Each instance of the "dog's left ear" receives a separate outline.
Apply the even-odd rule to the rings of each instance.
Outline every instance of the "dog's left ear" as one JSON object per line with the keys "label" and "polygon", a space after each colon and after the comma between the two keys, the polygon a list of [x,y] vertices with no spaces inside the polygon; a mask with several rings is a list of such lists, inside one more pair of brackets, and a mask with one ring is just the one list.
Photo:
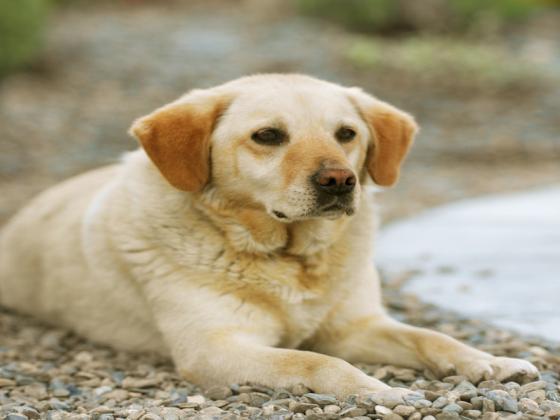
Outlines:
{"label": "dog's left ear", "polygon": [[353,102],[370,128],[373,142],[368,147],[366,163],[369,174],[376,184],[383,186],[393,186],[399,179],[400,167],[413,143],[418,127],[413,117],[389,104],[379,100],[357,88],[350,88],[350,97]]}
{"label": "dog's left ear", "polygon": [[210,177],[210,138],[219,116],[225,111],[231,99],[210,90],[195,90],[175,101],[156,110],[152,113],[135,121],[128,132],[137,138],[152,161],[167,181],[175,187],[181,190],[192,192],[200,191],[208,182]]}

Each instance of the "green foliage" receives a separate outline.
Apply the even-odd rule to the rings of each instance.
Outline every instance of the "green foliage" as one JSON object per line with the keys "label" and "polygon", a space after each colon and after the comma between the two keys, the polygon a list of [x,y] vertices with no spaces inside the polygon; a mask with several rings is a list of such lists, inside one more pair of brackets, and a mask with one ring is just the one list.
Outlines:
{"label": "green foliage", "polygon": [[27,65],[34,59],[42,44],[42,39],[45,26],[47,13],[49,4],[47,0],[0,0],[0,75],[4,74],[19,67]]}
{"label": "green foliage", "polygon": [[394,41],[381,38],[359,38],[351,40],[345,55],[354,65],[371,73],[372,77],[385,74],[396,75],[417,85],[421,84],[446,88],[450,87],[467,90],[478,91],[482,90],[503,91],[535,86],[547,79],[548,73],[543,69],[518,57],[507,49],[495,44],[484,44],[439,37],[416,37]]}
{"label": "green foliage", "polygon": [[448,2],[451,12],[460,17],[464,23],[470,21],[478,19],[481,14],[491,14],[506,21],[513,20],[521,20],[527,17],[539,6],[537,2],[528,0],[497,0],[493,1],[483,0],[453,0]]}
{"label": "green foliage", "polygon": [[558,4],[558,0],[434,0],[427,1],[417,0],[294,0],[302,13],[311,16],[327,19],[343,25],[349,29],[368,32],[407,31],[436,32],[458,32],[476,30],[491,23],[495,27],[500,27],[513,22],[520,22],[530,17],[533,13],[544,5]]}
{"label": "green foliage", "polygon": [[374,27],[382,30],[387,29],[395,23],[398,19],[396,2],[393,0],[299,0],[297,2],[301,11],[305,14],[329,19],[345,26],[354,28],[357,30],[367,31]]}

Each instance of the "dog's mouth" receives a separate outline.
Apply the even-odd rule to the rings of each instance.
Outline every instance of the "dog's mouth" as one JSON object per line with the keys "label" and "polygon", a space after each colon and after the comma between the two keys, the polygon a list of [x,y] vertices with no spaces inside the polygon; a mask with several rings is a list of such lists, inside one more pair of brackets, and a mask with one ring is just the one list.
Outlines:
{"label": "dog's mouth", "polygon": [[273,209],[269,212],[276,220],[284,222],[289,222],[293,220],[298,220],[314,218],[322,218],[335,219],[344,215],[350,216],[354,214],[355,210],[353,205],[337,198],[328,203],[317,207],[316,208],[302,214],[295,216],[288,215],[283,211]]}
{"label": "dog's mouth", "polygon": [[288,216],[284,213],[280,211],[274,210],[272,212],[275,217],[279,219],[288,219]]}
{"label": "dog's mouth", "polygon": [[334,203],[323,206],[319,209],[319,216],[327,217],[330,218],[340,216],[344,214],[349,216],[353,215],[355,211],[353,206],[349,205],[337,199]]}

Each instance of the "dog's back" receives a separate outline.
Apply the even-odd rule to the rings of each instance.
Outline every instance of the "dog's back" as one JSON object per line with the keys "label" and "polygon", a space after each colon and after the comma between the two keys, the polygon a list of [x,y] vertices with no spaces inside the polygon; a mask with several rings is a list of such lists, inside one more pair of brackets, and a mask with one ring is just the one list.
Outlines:
{"label": "dog's back", "polygon": [[[62,299],[64,291],[43,287],[48,277],[57,277],[61,270],[78,270],[83,264],[81,260],[80,225],[87,207],[96,193],[105,185],[115,172],[114,166],[95,170],[68,180],[49,189],[39,195],[16,214],[3,228],[0,234],[0,303],[4,306],[22,312],[49,318],[57,316],[44,304],[50,300],[43,298],[43,293],[58,292]],[[62,264],[60,253],[73,250],[76,264],[68,267],[68,255],[63,256],[66,263]],[[61,242],[72,243],[72,246],[60,246]]]}

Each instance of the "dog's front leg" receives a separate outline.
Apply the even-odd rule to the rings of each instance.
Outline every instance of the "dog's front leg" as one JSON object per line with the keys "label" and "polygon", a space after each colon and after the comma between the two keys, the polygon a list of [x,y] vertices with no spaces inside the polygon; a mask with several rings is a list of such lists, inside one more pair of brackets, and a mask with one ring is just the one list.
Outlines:
{"label": "dog's front leg", "polygon": [[252,382],[271,387],[287,387],[301,383],[314,391],[344,397],[350,394],[371,393],[392,389],[378,380],[367,375],[344,360],[313,352],[272,347],[279,341],[280,325],[269,313],[227,294],[215,292],[210,288],[186,281],[174,273],[169,277],[147,282],[142,286],[156,325],[169,349],[178,371],[187,379],[204,387],[221,384]]}
{"label": "dog's front leg", "polygon": [[274,388],[284,388],[298,384],[302,384],[318,393],[333,394],[342,399],[350,394],[373,393],[390,389],[389,387],[376,379],[368,376],[345,361],[340,359],[312,352],[264,346],[251,338],[232,335],[211,338],[211,331],[209,336],[197,339],[204,348],[194,359],[188,352],[175,358],[180,373],[186,378],[205,387],[219,384],[224,385],[235,383],[255,383]]}
{"label": "dog's front leg", "polygon": [[420,369],[427,368],[439,376],[444,376],[456,373],[465,376],[475,383],[485,379],[496,379],[502,381],[509,379],[532,379],[538,377],[538,371],[531,363],[524,360],[504,357],[497,357],[466,345],[441,333],[400,323],[383,314],[365,317],[338,326],[339,334],[328,334],[323,337],[338,337],[337,340],[320,340],[316,345],[317,350],[354,362],[377,363],[385,363]]}

